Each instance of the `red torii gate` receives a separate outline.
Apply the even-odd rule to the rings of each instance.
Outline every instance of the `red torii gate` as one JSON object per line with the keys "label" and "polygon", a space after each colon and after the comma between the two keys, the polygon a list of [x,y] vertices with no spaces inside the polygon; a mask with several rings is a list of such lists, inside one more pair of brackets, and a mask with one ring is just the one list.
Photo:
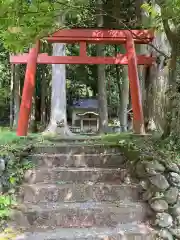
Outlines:
{"label": "red torii gate", "polygon": [[[153,40],[154,36],[152,31],[148,30],[104,30],[100,29],[96,30],[92,29],[73,29],[69,30],[60,30],[45,38],[44,39],[51,43],[80,43],[80,52],[79,56],[50,56],[46,53],[39,54],[39,42],[32,48],[30,49],[29,54],[25,54],[14,56],[10,56],[10,62],[14,64],[27,64],[26,70],[23,90],[18,122],[17,135],[20,136],[27,136],[29,118],[31,109],[33,95],[35,87],[35,77],[37,64],[119,64],[128,65],[128,73],[130,84],[130,90],[132,102],[134,132],[139,134],[144,132],[144,120],[141,99],[140,85],[138,76],[137,65],[151,65],[155,59],[151,57],[143,55],[136,55],[134,44],[147,44]],[[126,54],[118,54],[114,57],[101,57],[103,56],[91,57],[87,56],[86,49],[87,43],[106,44],[124,44],[126,49]]]}

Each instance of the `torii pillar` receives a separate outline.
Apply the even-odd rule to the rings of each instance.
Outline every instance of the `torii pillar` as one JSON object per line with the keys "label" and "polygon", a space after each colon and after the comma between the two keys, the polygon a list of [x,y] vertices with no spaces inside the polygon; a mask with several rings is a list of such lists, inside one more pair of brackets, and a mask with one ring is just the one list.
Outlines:
{"label": "torii pillar", "polygon": [[32,101],[32,97],[34,93],[35,87],[35,82],[37,63],[37,59],[39,51],[39,43],[38,41],[34,47],[30,49],[29,53],[28,58],[26,69],[24,84],[22,97],[18,121],[17,136],[27,136],[28,127],[30,114],[31,112]]}

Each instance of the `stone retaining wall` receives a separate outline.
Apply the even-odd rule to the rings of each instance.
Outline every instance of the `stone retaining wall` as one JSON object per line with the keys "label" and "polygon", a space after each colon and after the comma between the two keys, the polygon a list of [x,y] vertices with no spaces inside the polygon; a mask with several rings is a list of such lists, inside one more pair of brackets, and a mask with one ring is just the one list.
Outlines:
{"label": "stone retaining wall", "polygon": [[151,218],[151,224],[153,228],[157,231],[157,239],[164,239],[171,240],[180,239],[180,167],[176,164],[172,162],[164,161],[160,159],[156,160],[148,156],[139,157],[136,161],[130,161],[131,166],[133,174],[135,178],[139,179],[143,189],[142,197],[144,201],[148,202],[152,211]]}

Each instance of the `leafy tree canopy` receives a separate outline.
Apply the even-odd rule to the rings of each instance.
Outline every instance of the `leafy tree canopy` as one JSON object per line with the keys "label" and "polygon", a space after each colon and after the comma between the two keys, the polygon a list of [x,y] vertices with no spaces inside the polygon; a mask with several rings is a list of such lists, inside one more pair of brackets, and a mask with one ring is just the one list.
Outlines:
{"label": "leafy tree canopy", "polygon": [[55,1],[47,0],[0,0],[0,38],[4,44],[6,48],[13,52],[20,52],[26,47],[35,42],[36,40],[41,38],[61,27],[64,25],[57,20],[63,17],[68,14],[73,14],[82,11],[84,6],[85,0],[53,0]]}
{"label": "leafy tree canopy", "polygon": [[151,22],[152,26],[159,29],[165,30],[165,31],[167,35],[167,38],[170,32],[175,34],[179,35],[180,29],[180,0],[154,0],[156,1],[152,1],[144,3],[142,6],[151,16],[152,21]]}

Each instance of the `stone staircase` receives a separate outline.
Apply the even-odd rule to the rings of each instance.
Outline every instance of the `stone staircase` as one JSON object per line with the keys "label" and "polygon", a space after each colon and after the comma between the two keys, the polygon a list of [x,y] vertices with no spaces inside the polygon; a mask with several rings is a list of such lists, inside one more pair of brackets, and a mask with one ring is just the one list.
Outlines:
{"label": "stone staircase", "polygon": [[42,240],[99,239],[140,240],[150,240],[155,239],[150,229],[147,224],[147,205],[140,200],[141,188],[139,184],[131,179],[126,164],[126,160],[122,153],[116,148],[98,145],[86,145],[69,143],[52,146],[40,146],[35,148],[31,156],[30,156],[36,167],[32,170],[28,170],[25,175],[25,182],[21,187],[19,193],[19,200],[21,203],[18,210],[15,210],[13,216],[14,225],[19,228],[23,229],[24,234],[16,239],[27,240]]}

